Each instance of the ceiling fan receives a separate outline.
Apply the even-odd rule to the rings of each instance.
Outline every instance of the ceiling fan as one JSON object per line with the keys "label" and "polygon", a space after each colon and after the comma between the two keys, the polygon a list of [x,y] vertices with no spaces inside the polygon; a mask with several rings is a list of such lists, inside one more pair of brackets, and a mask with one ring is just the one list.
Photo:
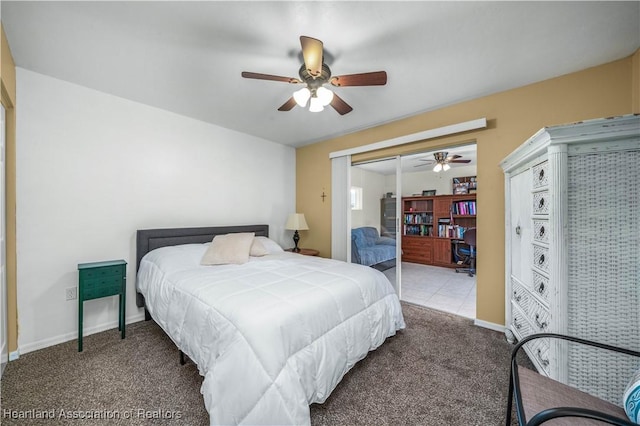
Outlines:
{"label": "ceiling fan", "polygon": [[450,169],[450,163],[470,163],[472,160],[459,160],[463,156],[458,155],[454,155],[448,156],[448,152],[436,152],[432,155],[434,155],[435,160],[425,159],[421,159],[418,161],[425,161],[425,164],[420,164],[413,167],[419,167],[425,165],[432,165],[435,161],[436,165],[433,169],[434,172],[446,171]]}
{"label": "ceiling fan", "polygon": [[323,86],[328,83],[336,87],[386,85],[387,75],[385,71],[380,71],[336,76],[332,76],[331,71],[324,61],[323,44],[321,40],[301,35],[300,40],[302,49],[303,63],[298,72],[300,78],[287,77],[242,71],[241,77],[255,79],[276,81],[294,84],[303,84],[303,88],[294,92],[293,96],[277,109],[280,111],[290,111],[296,104],[304,108],[308,103],[310,112],[318,112],[323,110],[325,106],[330,105],[341,115],[351,112],[353,108],[335,93]]}

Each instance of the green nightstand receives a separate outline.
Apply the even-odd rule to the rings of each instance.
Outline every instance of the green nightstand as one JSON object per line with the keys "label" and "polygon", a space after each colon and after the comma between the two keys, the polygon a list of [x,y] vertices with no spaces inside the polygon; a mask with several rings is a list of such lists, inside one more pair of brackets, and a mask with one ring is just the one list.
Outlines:
{"label": "green nightstand", "polygon": [[121,332],[121,338],[125,339],[125,317],[126,295],[126,267],[127,263],[123,260],[108,261],[78,264],[79,276],[78,298],[79,310],[78,351],[82,352],[83,324],[83,301],[116,295],[119,295],[119,329]]}

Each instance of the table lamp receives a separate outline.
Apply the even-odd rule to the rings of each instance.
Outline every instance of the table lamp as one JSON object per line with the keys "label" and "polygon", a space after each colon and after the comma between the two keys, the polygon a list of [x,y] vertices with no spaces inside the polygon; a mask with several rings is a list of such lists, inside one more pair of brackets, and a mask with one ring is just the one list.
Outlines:
{"label": "table lamp", "polygon": [[292,250],[294,252],[300,252],[300,249],[298,247],[298,243],[300,239],[298,231],[301,230],[309,230],[307,223],[305,219],[304,214],[299,213],[289,214],[289,216],[284,229],[291,230],[295,230],[294,234],[293,239],[295,246]]}

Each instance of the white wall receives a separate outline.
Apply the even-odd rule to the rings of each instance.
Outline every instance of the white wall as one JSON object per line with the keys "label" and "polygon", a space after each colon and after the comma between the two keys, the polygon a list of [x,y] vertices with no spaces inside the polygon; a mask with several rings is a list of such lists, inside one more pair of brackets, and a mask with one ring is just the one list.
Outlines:
{"label": "white wall", "polygon": [[[450,170],[436,173],[430,170],[402,174],[402,197],[411,196],[415,194],[421,195],[423,190],[427,190],[436,189],[436,195],[443,195],[452,194],[452,179],[455,177],[476,176],[477,171],[477,166],[452,166]],[[388,175],[385,180],[385,192],[394,192],[396,183],[395,175]],[[483,184],[479,181],[479,185]]]}
{"label": "white wall", "polygon": [[[17,277],[19,328],[19,351],[23,353],[77,337],[77,300],[65,301],[65,288],[77,285],[77,263],[123,258],[128,262],[127,322],[140,320],[144,314],[135,305],[135,233],[138,228],[228,225],[265,223],[270,225],[271,237],[287,245],[292,233],[283,229],[288,214],[295,211],[295,149],[284,146],[55,79],[23,69],[17,68],[17,245]],[[85,302],[84,326],[86,334],[117,326],[117,296]]]}
{"label": "white wall", "polygon": [[374,226],[380,233],[380,199],[384,196],[385,176],[381,174],[368,171],[355,166],[351,168],[351,185],[363,188],[363,210],[351,210],[351,228],[356,228],[364,226]]}

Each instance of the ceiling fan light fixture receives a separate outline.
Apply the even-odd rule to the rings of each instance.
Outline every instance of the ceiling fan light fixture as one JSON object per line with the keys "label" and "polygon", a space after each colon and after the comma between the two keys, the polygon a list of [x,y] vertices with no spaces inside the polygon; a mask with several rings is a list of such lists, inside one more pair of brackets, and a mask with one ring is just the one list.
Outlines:
{"label": "ceiling fan light fixture", "polygon": [[312,97],[311,96],[309,110],[311,112],[318,112],[323,111],[324,107],[321,100],[316,96]]}
{"label": "ceiling fan light fixture", "polygon": [[[304,108],[308,105],[311,112],[319,112],[329,105],[341,116],[350,112],[354,109],[340,97],[322,86],[326,84],[330,84],[336,87],[373,86],[384,86],[387,81],[387,75],[385,71],[379,71],[333,76],[330,68],[324,62],[324,50],[322,41],[308,36],[300,36],[303,62],[298,71],[299,78],[243,71],[240,75],[244,78],[282,82],[292,84],[299,84],[306,86],[297,91],[283,104],[279,107],[277,111],[290,111],[297,105]],[[314,98],[320,99],[314,102]]]}
{"label": "ceiling fan light fixture", "polygon": [[446,163],[442,166],[442,170],[444,171],[448,171],[451,168],[449,164],[447,163]]}
{"label": "ceiling fan light fixture", "polygon": [[293,97],[297,105],[301,107],[305,107],[308,101],[311,96],[311,94],[310,90],[306,87],[303,88],[299,90],[298,90],[293,93]]}
{"label": "ceiling fan light fixture", "polygon": [[439,163],[444,163],[447,157],[448,153],[449,152],[435,152],[434,155],[435,160]]}
{"label": "ceiling fan light fixture", "polygon": [[439,172],[443,169],[443,165],[441,163],[437,163],[433,169],[434,172]]}
{"label": "ceiling fan light fixture", "polygon": [[318,99],[319,99],[323,106],[326,106],[330,104],[333,99],[333,92],[330,90],[324,87],[319,87],[316,91],[316,95]]}

